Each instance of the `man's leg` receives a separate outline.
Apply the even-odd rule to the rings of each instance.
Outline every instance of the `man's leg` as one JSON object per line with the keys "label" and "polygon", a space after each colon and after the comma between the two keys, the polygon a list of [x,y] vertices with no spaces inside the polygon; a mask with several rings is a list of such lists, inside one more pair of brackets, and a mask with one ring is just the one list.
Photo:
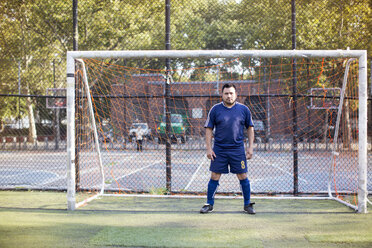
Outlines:
{"label": "man's leg", "polygon": [[250,187],[250,183],[247,177],[247,174],[245,173],[241,173],[243,174],[237,174],[237,176],[240,182],[243,196],[244,200],[244,209],[247,213],[251,214],[255,214],[255,212],[253,208],[253,203],[250,202],[250,198],[251,192]]}
{"label": "man's leg", "polygon": [[244,206],[249,205],[250,201],[250,183],[247,177],[247,174],[245,173],[241,173],[243,174],[237,174],[237,176],[240,182],[243,196],[244,198]]}
{"label": "man's leg", "polygon": [[219,184],[219,180],[222,174],[213,172],[212,171],[210,180],[208,184],[207,197],[207,204],[214,205],[214,197],[217,190]]}
{"label": "man's leg", "polygon": [[222,174],[213,172],[211,174],[210,182],[209,180],[207,191],[207,204],[204,205],[200,211],[200,213],[207,213],[212,211],[213,209],[214,201],[214,197],[217,190],[219,184],[219,180]]}

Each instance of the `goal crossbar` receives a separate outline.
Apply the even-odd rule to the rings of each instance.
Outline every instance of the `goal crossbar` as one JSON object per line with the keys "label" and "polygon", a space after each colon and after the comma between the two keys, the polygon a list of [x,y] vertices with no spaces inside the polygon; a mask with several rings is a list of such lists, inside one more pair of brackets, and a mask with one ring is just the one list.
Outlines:
{"label": "goal crossbar", "polygon": [[[341,58],[356,58],[359,62],[359,87],[358,91],[359,99],[358,125],[359,133],[359,144],[358,154],[359,158],[358,165],[358,206],[355,208],[358,213],[367,213],[367,197],[368,193],[367,186],[367,54],[366,50],[145,50],[131,51],[68,51],[67,54],[67,147],[67,162],[68,166],[67,175],[67,209],[72,210],[76,209],[75,188],[76,184],[75,179],[75,91],[75,60],[89,58],[127,58],[205,58],[242,58],[246,57],[257,58],[279,57],[296,58],[318,58],[322,57]],[[330,197],[332,200],[337,198]]]}
{"label": "goal crossbar", "polygon": [[129,51],[71,51],[67,52],[67,57],[71,57],[72,59],[87,58],[219,58],[217,57],[226,58],[249,57],[294,57],[303,58],[328,57],[351,58],[360,58],[367,55],[366,50],[133,50]]}

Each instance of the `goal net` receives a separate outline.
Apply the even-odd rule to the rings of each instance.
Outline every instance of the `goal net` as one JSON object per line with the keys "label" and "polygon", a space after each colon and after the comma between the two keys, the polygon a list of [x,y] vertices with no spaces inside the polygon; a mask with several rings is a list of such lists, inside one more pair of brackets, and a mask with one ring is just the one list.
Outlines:
{"label": "goal net", "polygon": [[[131,194],[179,196],[204,196],[210,175],[209,162],[205,154],[204,124],[210,108],[221,100],[221,88],[226,83],[234,84],[237,89],[237,101],[248,106],[251,111],[255,127],[254,157],[248,163],[248,175],[254,195],[275,196],[297,196],[338,200],[360,212],[365,212],[368,190],[372,191],[372,185],[367,183],[366,96],[360,94],[361,90],[366,92],[365,51],[148,51],[102,52],[68,52],[68,149],[69,153],[68,188],[68,207],[73,209],[100,195],[120,195]],[[229,196],[240,194],[240,188],[235,175],[228,174],[221,178],[218,193]],[[88,197],[76,203],[75,190],[88,192]],[[170,68],[164,69],[166,59],[170,60]]]}

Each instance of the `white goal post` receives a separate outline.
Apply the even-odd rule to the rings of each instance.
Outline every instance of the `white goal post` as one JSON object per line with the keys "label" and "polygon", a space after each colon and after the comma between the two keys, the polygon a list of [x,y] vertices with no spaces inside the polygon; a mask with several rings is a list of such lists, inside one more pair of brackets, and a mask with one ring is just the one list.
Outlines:
{"label": "white goal post", "polygon": [[[246,57],[255,58],[278,58],[282,57],[293,58],[319,58],[323,57],[338,58],[354,58],[359,60],[359,86],[358,93],[359,97],[358,126],[359,131],[358,148],[359,165],[358,172],[358,206],[355,208],[358,213],[367,213],[367,198],[368,194],[367,185],[367,54],[366,50],[145,50],[139,51],[71,51],[67,52],[67,146],[67,210],[74,210],[77,206],[75,195],[75,188],[76,184],[75,179],[75,64],[78,59],[95,58],[121,58],[125,59],[134,58],[223,58],[242,58]],[[343,201],[330,195],[328,199],[333,199],[339,201]]]}

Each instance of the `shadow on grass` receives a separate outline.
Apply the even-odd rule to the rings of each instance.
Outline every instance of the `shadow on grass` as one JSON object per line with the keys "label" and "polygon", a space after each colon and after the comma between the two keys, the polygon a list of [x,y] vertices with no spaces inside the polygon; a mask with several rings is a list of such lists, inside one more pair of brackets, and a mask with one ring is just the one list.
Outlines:
{"label": "shadow on grass", "polygon": [[121,214],[119,213],[128,214],[197,214],[201,216],[212,215],[221,215],[234,214],[251,216],[268,215],[327,215],[350,214],[355,214],[355,212],[351,210],[349,211],[330,212],[324,211],[325,212],[317,211],[260,211],[255,214],[257,215],[250,215],[242,211],[213,211],[212,213],[204,214],[200,214],[198,210],[136,210],[114,210],[92,209],[78,209],[74,211],[69,211],[66,209],[37,208],[33,208],[9,207],[0,207],[0,211],[29,212],[41,211],[45,212],[56,213],[64,213],[68,212],[81,213],[110,213]]}

